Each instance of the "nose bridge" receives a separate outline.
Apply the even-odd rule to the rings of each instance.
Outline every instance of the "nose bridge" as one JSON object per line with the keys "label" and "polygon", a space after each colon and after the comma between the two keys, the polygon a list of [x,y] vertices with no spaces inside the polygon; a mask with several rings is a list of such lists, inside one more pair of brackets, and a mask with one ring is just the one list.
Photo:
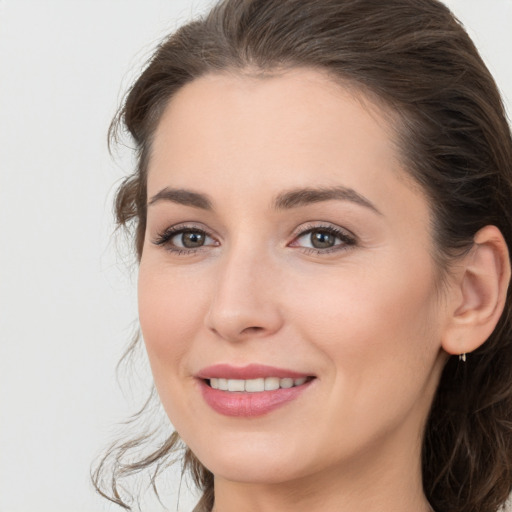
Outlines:
{"label": "nose bridge", "polygon": [[275,289],[277,269],[267,251],[250,243],[244,243],[241,239],[239,243],[234,242],[220,258],[219,263],[216,269],[217,275],[208,313],[206,317],[207,327],[221,337],[228,340],[235,341],[250,336],[262,336],[270,334],[278,330],[282,322],[281,313],[278,306],[278,297]]}

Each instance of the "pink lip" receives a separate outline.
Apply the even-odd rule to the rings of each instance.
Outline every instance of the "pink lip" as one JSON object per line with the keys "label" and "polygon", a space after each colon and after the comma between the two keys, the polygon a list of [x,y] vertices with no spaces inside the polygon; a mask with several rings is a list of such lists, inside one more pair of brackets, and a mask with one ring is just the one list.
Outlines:
{"label": "pink lip", "polygon": [[245,380],[250,379],[270,377],[287,378],[292,378],[296,379],[311,376],[310,375],[289,370],[265,365],[256,364],[252,364],[242,367],[237,367],[226,364],[217,364],[201,369],[196,376],[201,379],[221,378],[232,379],[240,379]]}
{"label": "pink lip", "polygon": [[232,392],[215,389],[209,386],[206,380],[213,378],[240,379],[244,380],[267,377],[296,378],[312,377],[306,374],[264,365],[253,364],[243,367],[236,367],[226,364],[219,364],[202,369],[197,375],[199,385],[204,400],[213,410],[225,416],[238,417],[252,417],[264,415],[294,400],[302,394],[316,379],[308,379],[304,384],[290,388],[258,392]]}

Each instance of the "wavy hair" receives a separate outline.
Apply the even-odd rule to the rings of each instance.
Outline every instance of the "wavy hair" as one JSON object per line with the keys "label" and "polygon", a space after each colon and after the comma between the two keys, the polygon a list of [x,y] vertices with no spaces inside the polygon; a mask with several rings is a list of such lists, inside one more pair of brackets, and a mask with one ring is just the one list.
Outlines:
{"label": "wavy hair", "polygon": [[[208,14],[181,27],[159,45],[143,72],[132,86],[110,129],[113,141],[120,130],[127,130],[136,145],[137,167],[119,187],[115,202],[116,222],[133,233],[136,255],[141,256],[146,223],[146,178],[152,138],[164,108],[182,86],[208,73],[229,72],[266,74],[298,67],[314,68],[327,73],[333,79],[379,99],[395,115],[394,126],[398,134],[399,149],[405,168],[426,193],[433,213],[436,260],[441,270],[448,268],[449,262],[472,246],[475,233],[487,224],[499,227],[508,245],[512,249],[512,143],[510,129],[496,84],[463,27],[446,6],[437,0],[224,0],[215,5]],[[426,495],[436,512],[495,512],[506,500],[512,488],[512,302],[510,289],[503,315],[491,337],[461,365],[453,356],[446,363],[425,429],[422,453],[423,484]],[[151,433],[115,444],[95,469],[92,478],[99,492],[130,511],[129,494],[124,490],[123,479],[142,471],[150,471],[153,486],[159,473],[175,460],[181,460],[184,471],[189,471],[202,496],[194,512],[209,512],[213,505],[213,476],[172,432],[156,447],[150,446],[154,437]]]}

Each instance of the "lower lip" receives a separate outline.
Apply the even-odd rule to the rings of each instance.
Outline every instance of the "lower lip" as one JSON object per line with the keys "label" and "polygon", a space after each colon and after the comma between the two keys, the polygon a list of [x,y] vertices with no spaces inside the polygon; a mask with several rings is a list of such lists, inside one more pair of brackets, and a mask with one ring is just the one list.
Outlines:
{"label": "lower lip", "polygon": [[205,381],[200,380],[200,386],[203,397],[207,404],[214,410],[222,415],[234,417],[252,417],[264,415],[294,400],[308,388],[312,381],[308,381],[302,385],[289,388],[282,388],[275,390],[249,393],[247,392],[230,392],[211,388]]}

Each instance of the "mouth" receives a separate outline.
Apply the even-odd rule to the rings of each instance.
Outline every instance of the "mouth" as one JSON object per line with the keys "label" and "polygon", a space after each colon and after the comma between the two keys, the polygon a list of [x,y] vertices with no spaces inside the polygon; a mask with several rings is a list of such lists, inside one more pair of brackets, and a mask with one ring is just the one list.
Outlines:
{"label": "mouth", "polygon": [[218,390],[231,392],[260,393],[266,391],[272,391],[280,389],[288,389],[301,386],[315,377],[309,376],[297,378],[287,377],[282,378],[278,377],[263,377],[251,379],[240,379],[218,378],[204,379],[206,384],[212,388]]}
{"label": "mouth", "polygon": [[239,417],[252,417],[265,415],[285,405],[295,401],[312,387],[313,381],[318,380],[315,376],[286,369],[254,364],[243,367],[236,367],[224,364],[220,364],[205,368],[196,375],[202,395],[206,403],[216,412],[224,416]]}

